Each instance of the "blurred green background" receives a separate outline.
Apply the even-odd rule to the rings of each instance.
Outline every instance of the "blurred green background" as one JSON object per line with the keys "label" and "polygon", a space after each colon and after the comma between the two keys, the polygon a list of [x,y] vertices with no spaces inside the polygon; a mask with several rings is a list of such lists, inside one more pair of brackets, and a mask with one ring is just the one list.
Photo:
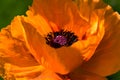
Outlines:
{"label": "blurred green background", "polygon": [[[28,5],[29,7],[32,3],[32,0],[0,0],[0,28],[7,26],[9,23],[10,25],[11,20],[15,17],[13,16],[20,15],[25,15],[25,13],[28,8]],[[105,2],[112,6],[114,10],[119,12],[120,14],[120,0],[104,0]],[[107,79],[112,80],[120,80],[120,72],[117,73],[107,77],[109,78]],[[1,77],[0,80],[3,80]]]}
{"label": "blurred green background", "polygon": [[13,18],[13,17],[17,15],[22,15],[26,13],[24,12],[28,9],[28,5],[29,7],[32,3],[32,0],[0,0],[0,28],[5,26],[9,24]]}

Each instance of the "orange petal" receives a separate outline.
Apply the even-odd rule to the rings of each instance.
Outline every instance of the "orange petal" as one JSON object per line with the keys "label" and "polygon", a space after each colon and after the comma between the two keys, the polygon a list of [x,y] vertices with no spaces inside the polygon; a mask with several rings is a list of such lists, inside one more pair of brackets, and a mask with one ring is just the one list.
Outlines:
{"label": "orange petal", "polygon": [[[4,66],[4,67],[5,68],[2,68],[6,70],[1,74],[4,74],[5,73],[7,78],[8,77],[11,75],[14,75],[16,77],[24,77],[29,75],[27,74],[33,74],[31,73],[39,74],[35,72],[40,72],[40,69],[37,68],[37,69],[32,71],[30,70],[37,67],[34,66],[40,65],[38,63],[33,56],[32,54],[31,56],[31,52],[28,49],[26,45],[24,39],[25,41],[24,37],[23,28],[21,22],[22,17],[18,16],[17,16],[8,27],[2,29],[0,33],[0,65],[5,65]],[[9,64],[7,67],[6,64]],[[3,66],[0,66],[2,67],[3,67]]]}
{"label": "orange petal", "polygon": [[24,41],[23,33],[24,35],[22,28],[21,20],[21,16],[16,16],[12,21],[10,25],[10,29],[9,29],[11,33],[11,34],[13,37],[18,39]]}
{"label": "orange petal", "polygon": [[32,80],[62,80],[57,74],[49,70],[44,71],[40,76],[39,76],[33,79],[29,79]]}
{"label": "orange petal", "polygon": [[[37,29],[37,30],[40,34],[40,35],[44,36],[48,34],[50,32],[52,32],[52,30],[49,23],[48,22],[44,17],[38,14],[34,15],[30,15],[29,17],[25,18],[25,21],[28,23],[32,24],[35,29]],[[30,12],[29,10],[28,12]]]}
{"label": "orange petal", "polygon": [[[71,23],[71,16],[72,15],[68,15],[70,14],[69,11],[70,10],[72,9],[72,14],[74,14],[74,16],[72,16],[72,17],[78,18],[75,20],[78,20],[77,22],[80,22],[78,19],[79,19],[79,13],[76,6],[75,5],[72,1],[73,0],[61,0],[63,1],[57,0],[53,0],[51,1],[47,0],[41,1],[43,0],[34,0],[33,3],[32,7],[30,7],[30,11],[27,12],[28,17],[29,16],[34,15],[38,15],[38,14],[44,17],[48,22],[48,23],[51,22],[55,24],[56,26],[57,24],[58,29],[63,29],[63,28],[66,24]],[[55,26],[50,26],[53,27]]]}
{"label": "orange petal", "polygon": [[55,24],[61,27],[63,27],[63,25],[67,23],[69,20],[69,16],[67,14],[66,8],[67,6],[70,2],[70,0],[61,0],[63,1],[57,0],[51,0],[53,1],[46,0],[42,1],[44,0],[34,0],[33,3],[32,7],[34,12],[34,14],[40,14],[40,15],[45,17],[43,18],[45,18],[49,21],[55,23],[57,23]]}
{"label": "orange petal", "polygon": [[91,24],[89,28],[86,32],[85,35],[86,39],[80,40],[72,45],[72,47],[73,47],[79,50],[82,55],[84,58],[84,60],[89,60],[91,58],[99,44],[102,39],[104,35],[104,21],[103,20],[99,21],[98,18],[98,16],[92,13],[91,12],[92,17],[93,18],[91,18],[93,22]]}
{"label": "orange petal", "polygon": [[[65,1],[63,0],[63,1],[60,1],[60,0],[52,0],[53,1],[45,0],[45,1],[42,1],[42,0],[34,0],[33,3],[32,7],[30,7],[30,10],[27,12],[28,17],[31,17],[34,23],[36,24],[39,24],[39,25],[37,25],[37,28],[39,30],[39,28],[42,28],[44,25],[40,24],[41,22],[40,21],[43,21],[42,18],[44,18],[45,19],[44,22],[45,22],[45,20],[46,20],[47,23],[44,23],[44,24],[49,24],[49,27],[46,27],[46,26],[44,27],[44,31],[46,31],[46,33],[50,32],[49,28],[51,27],[52,30],[54,31],[57,31],[61,29],[68,30],[68,31],[71,31],[74,32],[75,34],[78,35],[78,37],[81,39],[83,35],[85,34],[86,31],[87,31],[87,29],[90,27],[89,23],[85,21],[84,19],[81,18],[80,14],[79,14],[79,10],[77,9],[77,6],[73,2],[72,0],[66,0]],[[33,20],[36,15],[36,19],[35,20]],[[44,33],[41,30],[39,32]],[[38,20],[39,18],[41,18],[41,20]],[[49,31],[45,30],[48,29]],[[40,17],[37,17],[40,16]],[[41,18],[42,15],[42,18]],[[43,22],[42,22],[43,23]]]}
{"label": "orange petal", "polygon": [[[71,3],[71,6],[73,7],[68,8],[67,12],[68,14],[66,15],[69,15],[69,22],[66,24],[65,25],[63,28],[65,30],[70,31],[75,33],[75,35],[77,35],[80,41],[90,27],[90,23],[89,23],[83,19],[82,18],[79,13],[79,11],[78,11],[76,6]],[[68,5],[68,7],[69,7],[69,6]]]}
{"label": "orange petal", "polygon": [[40,64],[41,64],[41,60],[40,60],[42,56],[43,52],[44,53],[42,45],[43,46],[45,42],[44,36],[43,38],[33,26],[32,24],[28,23],[27,19],[25,18],[22,19],[22,20],[24,35],[27,46],[31,53]]}
{"label": "orange petal", "polygon": [[[103,9],[107,6],[103,1],[104,0],[76,0],[76,3],[80,12],[81,17],[87,21],[89,21],[91,14],[91,12],[98,10]],[[103,11],[102,14],[104,13]]]}
{"label": "orange petal", "polygon": [[[35,59],[31,56],[31,54],[28,50],[25,44],[23,43],[25,43],[22,35],[23,35],[22,33],[20,19],[22,17],[17,17],[13,20],[12,24],[7,27],[2,29],[0,33],[0,43],[1,41],[0,46],[0,57],[2,57],[5,61],[6,62],[13,64],[17,66],[25,67],[26,66],[31,66],[38,65],[38,64]],[[13,26],[14,28],[14,29],[12,28]],[[19,64],[18,62],[19,60]]]}
{"label": "orange petal", "polygon": [[39,63],[40,64],[42,64],[45,68],[50,69],[56,72],[60,72],[65,71],[64,68],[64,66],[60,63],[58,59],[56,59],[57,57],[55,56],[57,56],[55,51],[56,50],[52,48],[46,44],[46,41],[44,37],[40,35],[37,31],[33,26],[33,25],[29,23],[26,21],[28,19],[23,19],[23,20],[22,22],[25,35],[24,36],[27,43],[27,45],[29,49],[32,53],[32,54]]}
{"label": "orange petal", "polygon": [[92,72],[98,74],[102,76],[107,76],[112,74],[115,73],[120,70],[120,50],[119,52],[120,44],[120,36],[119,38],[120,34],[120,30],[119,32],[120,26],[120,16],[117,12],[113,12],[113,11],[110,7],[109,5],[106,9],[105,16],[105,24],[104,22],[105,28],[105,34],[101,42],[96,51],[94,55],[90,60],[90,61],[84,63],[82,67],[84,69],[90,72]]}
{"label": "orange petal", "polygon": [[[71,47],[61,47],[63,48],[56,49],[57,54],[56,52],[57,58],[64,67],[65,67],[66,73],[69,73],[70,72],[80,65],[81,65],[81,64],[83,60],[83,59],[82,55],[81,55],[79,50],[75,48]],[[66,74],[64,73],[63,73],[61,74]]]}
{"label": "orange petal", "polygon": [[[36,77],[42,73],[45,69],[44,67],[40,65],[39,66],[35,66],[21,67],[17,66],[9,64],[10,63],[5,63],[4,68],[5,68],[5,72],[7,75],[5,76],[9,77],[10,75],[14,75],[14,77],[18,80],[19,78],[32,78]],[[27,80],[28,80],[29,79],[27,79]]]}

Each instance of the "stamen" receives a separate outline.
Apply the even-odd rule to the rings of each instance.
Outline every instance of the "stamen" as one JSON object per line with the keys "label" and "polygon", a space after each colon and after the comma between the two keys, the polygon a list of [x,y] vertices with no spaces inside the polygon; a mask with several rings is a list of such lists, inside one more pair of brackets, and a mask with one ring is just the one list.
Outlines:
{"label": "stamen", "polygon": [[52,47],[57,48],[61,48],[59,47],[66,46],[67,47],[72,45],[74,42],[78,41],[78,37],[75,35],[73,35],[75,34],[69,31],[64,31],[62,30],[58,32],[55,32],[51,33],[53,32],[48,33],[48,35],[44,38],[46,39],[46,43]]}

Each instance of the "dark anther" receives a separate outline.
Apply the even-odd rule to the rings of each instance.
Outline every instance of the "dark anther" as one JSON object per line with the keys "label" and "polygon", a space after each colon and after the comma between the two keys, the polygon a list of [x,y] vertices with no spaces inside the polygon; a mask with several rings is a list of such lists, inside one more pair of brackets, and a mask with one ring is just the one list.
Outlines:
{"label": "dark anther", "polygon": [[67,47],[72,45],[74,42],[78,41],[78,38],[73,32],[61,30],[57,32],[55,32],[51,33],[53,32],[48,33],[48,35],[44,38],[46,39],[46,43],[52,47],[57,48],[59,48],[63,46],[67,46]]}

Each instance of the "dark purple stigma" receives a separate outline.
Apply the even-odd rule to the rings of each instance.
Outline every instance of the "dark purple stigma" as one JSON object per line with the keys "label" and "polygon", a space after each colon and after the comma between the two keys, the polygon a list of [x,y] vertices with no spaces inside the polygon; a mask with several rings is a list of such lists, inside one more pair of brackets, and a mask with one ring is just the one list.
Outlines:
{"label": "dark purple stigma", "polygon": [[55,37],[53,41],[53,42],[61,45],[62,46],[66,44],[67,42],[67,41],[66,37],[62,36],[63,35],[59,35]]}

